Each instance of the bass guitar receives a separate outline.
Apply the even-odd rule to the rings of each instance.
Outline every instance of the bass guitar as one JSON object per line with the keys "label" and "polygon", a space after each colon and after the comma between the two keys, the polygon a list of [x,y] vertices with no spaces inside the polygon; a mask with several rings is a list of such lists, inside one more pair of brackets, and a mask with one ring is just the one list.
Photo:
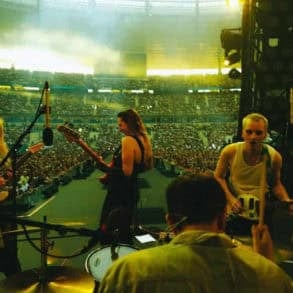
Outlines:
{"label": "bass guitar", "polygon": [[103,163],[101,156],[96,152],[91,149],[87,144],[87,143],[82,140],[78,132],[72,129],[66,125],[59,125],[57,128],[58,131],[64,134],[64,135],[69,142],[74,142],[80,146],[85,152],[89,154],[91,158],[92,158],[98,163]]}
{"label": "bass guitar", "polygon": [[[84,151],[90,155],[90,157],[94,159],[94,161],[98,163],[98,169],[100,164],[104,165],[105,164],[102,160],[102,157],[96,152],[91,149],[87,144],[87,143],[82,140],[78,132],[69,127],[65,124],[66,125],[59,125],[57,128],[58,131],[64,134],[64,135],[69,142],[74,142],[81,147]],[[102,184],[107,185],[109,177],[108,174],[105,174],[99,178],[99,180]],[[108,167],[112,167],[114,163],[110,162],[111,163],[107,164]],[[106,171],[102,170],[100,170],[104,172]]]}
{"label": "bass guitar", "polygon": [[252,194],[243,194],[238,197],[238,198],[241,203],[242,207],[242,209],[238,216],[254,221],[258,221],[259,217],[259,214],[260,202],[259,198]]}
{"label": "bass guitar", "polygon": [[[9,190],[7,190],[7,186],[8,186],[10,181],[12,178],[12,177],[9,173],[11,172],[7,170],[5,175],[4,173],[1,177],[0,175],[0,202],[1,202],[7,199],[9,195]],[[40,150],[44,147],[44,144],[42,143],[38,143],[28,148],[28,150],[23,155],[18,158],[16,162],[16,166],[17,168],[21,166],[29,157]]]}
{"label": "bass guitar", "polygon": [[[238,197],[239,201],[241,202],[242,208],[240,212],[236,214],[232,212],[229,212],[229,208],[227,213],[229,218],[231,215],[235,216],[240,217],[247,220],[251,220],[253,222],[258,222],[260,219],[260,199],[256,196],[252,194],[243,194],[239,196]],[[268,209],[273,210],[279,208],[284,208],[291,214],[293,214],[293,200],[286,202],[275,199],[273,200],[269,198],[271,197],[266,197],[264,203],[263,202],[264,208],[264,209]]]}

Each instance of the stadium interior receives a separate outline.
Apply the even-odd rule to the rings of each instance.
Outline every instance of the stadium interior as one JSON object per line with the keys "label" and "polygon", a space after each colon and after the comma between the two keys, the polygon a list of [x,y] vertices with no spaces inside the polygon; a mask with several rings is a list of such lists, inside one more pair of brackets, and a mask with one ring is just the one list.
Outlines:
{"label": "stadium interior", "polygon": [[[88,274],[92,253],[103,253],[100,245],[86,249],[92,230],[96,228],[106,191],[97,178],[102,175],[87,153],[77,144],[69,143],[57,129],[58,125],[69,123],[79,136],[89,147],[109,160],[121,137],[117,127],[116,115],[120,111],[130,108],[136,109],[145,123],[152,142],[155,167],[140,178],[141,194],[137,212],[137,224],[157,240],[149,245],[158,245],[158,235],[166,229],[164,191],[168,183],[175,177],[186,172],[213,172],[222,147],[240,139],[239,131],[242,117],[249,112],[261,112],[269,118],[271,127],[267,142],[283,154],[282,178],[289,193],[293,194],[292,176],[293,70],[293,37],[292,4],[287,0],[285,8],[279,10],[284,24],[274,26],[268,19],[279,16],[271,8],[275,1],[189,0],[128,0],[122,1],[88,0],[0,0],[0,116],[5,120],[5,139],[16,159],[28,154],[28,158],[16,166],[16,176],[12,188],[16,194],[14,203],[17,211],[17,226],[18,252],[23,272],[47,265],[58,267],[68,266]],[[280,243],[279,260],[292,259],[293,235],[292,215],[277,214],[275,218],[276,225],[283,227],[273,235],[275,242]],[[39,110],[45,104],[50,106],[49,123],[54,135],[53,146],[39,146],[48,116]],[[44,241],[49,242],[48,255],[44,254],[41,247]],[[42,223],[52,224],[51,230],[43,228]],[[293,277],[292,266],[285,268]],[[260,40],[259,31],[264,32]],[[46,91],[46,81],[50,87]]]}

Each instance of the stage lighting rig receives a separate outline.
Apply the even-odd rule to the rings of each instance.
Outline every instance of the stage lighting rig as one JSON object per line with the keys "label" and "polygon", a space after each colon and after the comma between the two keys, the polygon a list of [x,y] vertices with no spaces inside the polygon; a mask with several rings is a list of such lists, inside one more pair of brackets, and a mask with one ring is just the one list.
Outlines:
{"label": "stage lighting rig", "polygon": [[242,42],[242,32],[241,28],[236,28],[232,29],[223,29],[220,36],[221,42],[222,47],[224,50],[225,61],[224,62],[226,66],[228,66],[236,63],[240,61],[241,60]]}
{"label": "stage lighting rig", "polygon": [[241,73],[238,69],[234,68],[232,68],[229,72],[228,74],[229,78],[234,79],[241,79]]}

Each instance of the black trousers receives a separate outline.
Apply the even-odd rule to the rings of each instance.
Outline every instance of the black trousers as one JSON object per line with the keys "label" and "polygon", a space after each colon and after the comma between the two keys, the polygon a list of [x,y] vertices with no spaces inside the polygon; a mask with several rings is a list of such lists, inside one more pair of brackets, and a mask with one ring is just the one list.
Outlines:
{"label": "black trousers", "polygon": [[137,211],[137,204],[139,197],[139,193],[136,179],[132,180],[128,180],[122,179],[110,183],[107,187],[107,194],[103,206],[100,221],[100,228],[105,229],[109,232],[118,231],[116,235],[118,242],[132,244],[131,225],[135,224],[135,220]]}

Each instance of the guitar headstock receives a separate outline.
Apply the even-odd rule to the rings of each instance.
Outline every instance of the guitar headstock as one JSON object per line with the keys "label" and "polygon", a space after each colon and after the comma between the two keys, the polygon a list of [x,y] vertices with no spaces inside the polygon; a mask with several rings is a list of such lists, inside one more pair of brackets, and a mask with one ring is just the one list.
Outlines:
{"label": "guitar headstock", "polygon": [[57,128],[58,131],[64,134],[64,135],[69,142],[74,142],[80,139],[80,136],[78,132],[72,129],[65,124],[66,125],[59,125]]}
{"label": "guitar headstock", "polygon": [[28,149],[28,153],[29,152],[32,154],[37,152],[43,148],[44,147],[44,143],[40,142],[41,143],[38,143],[29,147]]}

